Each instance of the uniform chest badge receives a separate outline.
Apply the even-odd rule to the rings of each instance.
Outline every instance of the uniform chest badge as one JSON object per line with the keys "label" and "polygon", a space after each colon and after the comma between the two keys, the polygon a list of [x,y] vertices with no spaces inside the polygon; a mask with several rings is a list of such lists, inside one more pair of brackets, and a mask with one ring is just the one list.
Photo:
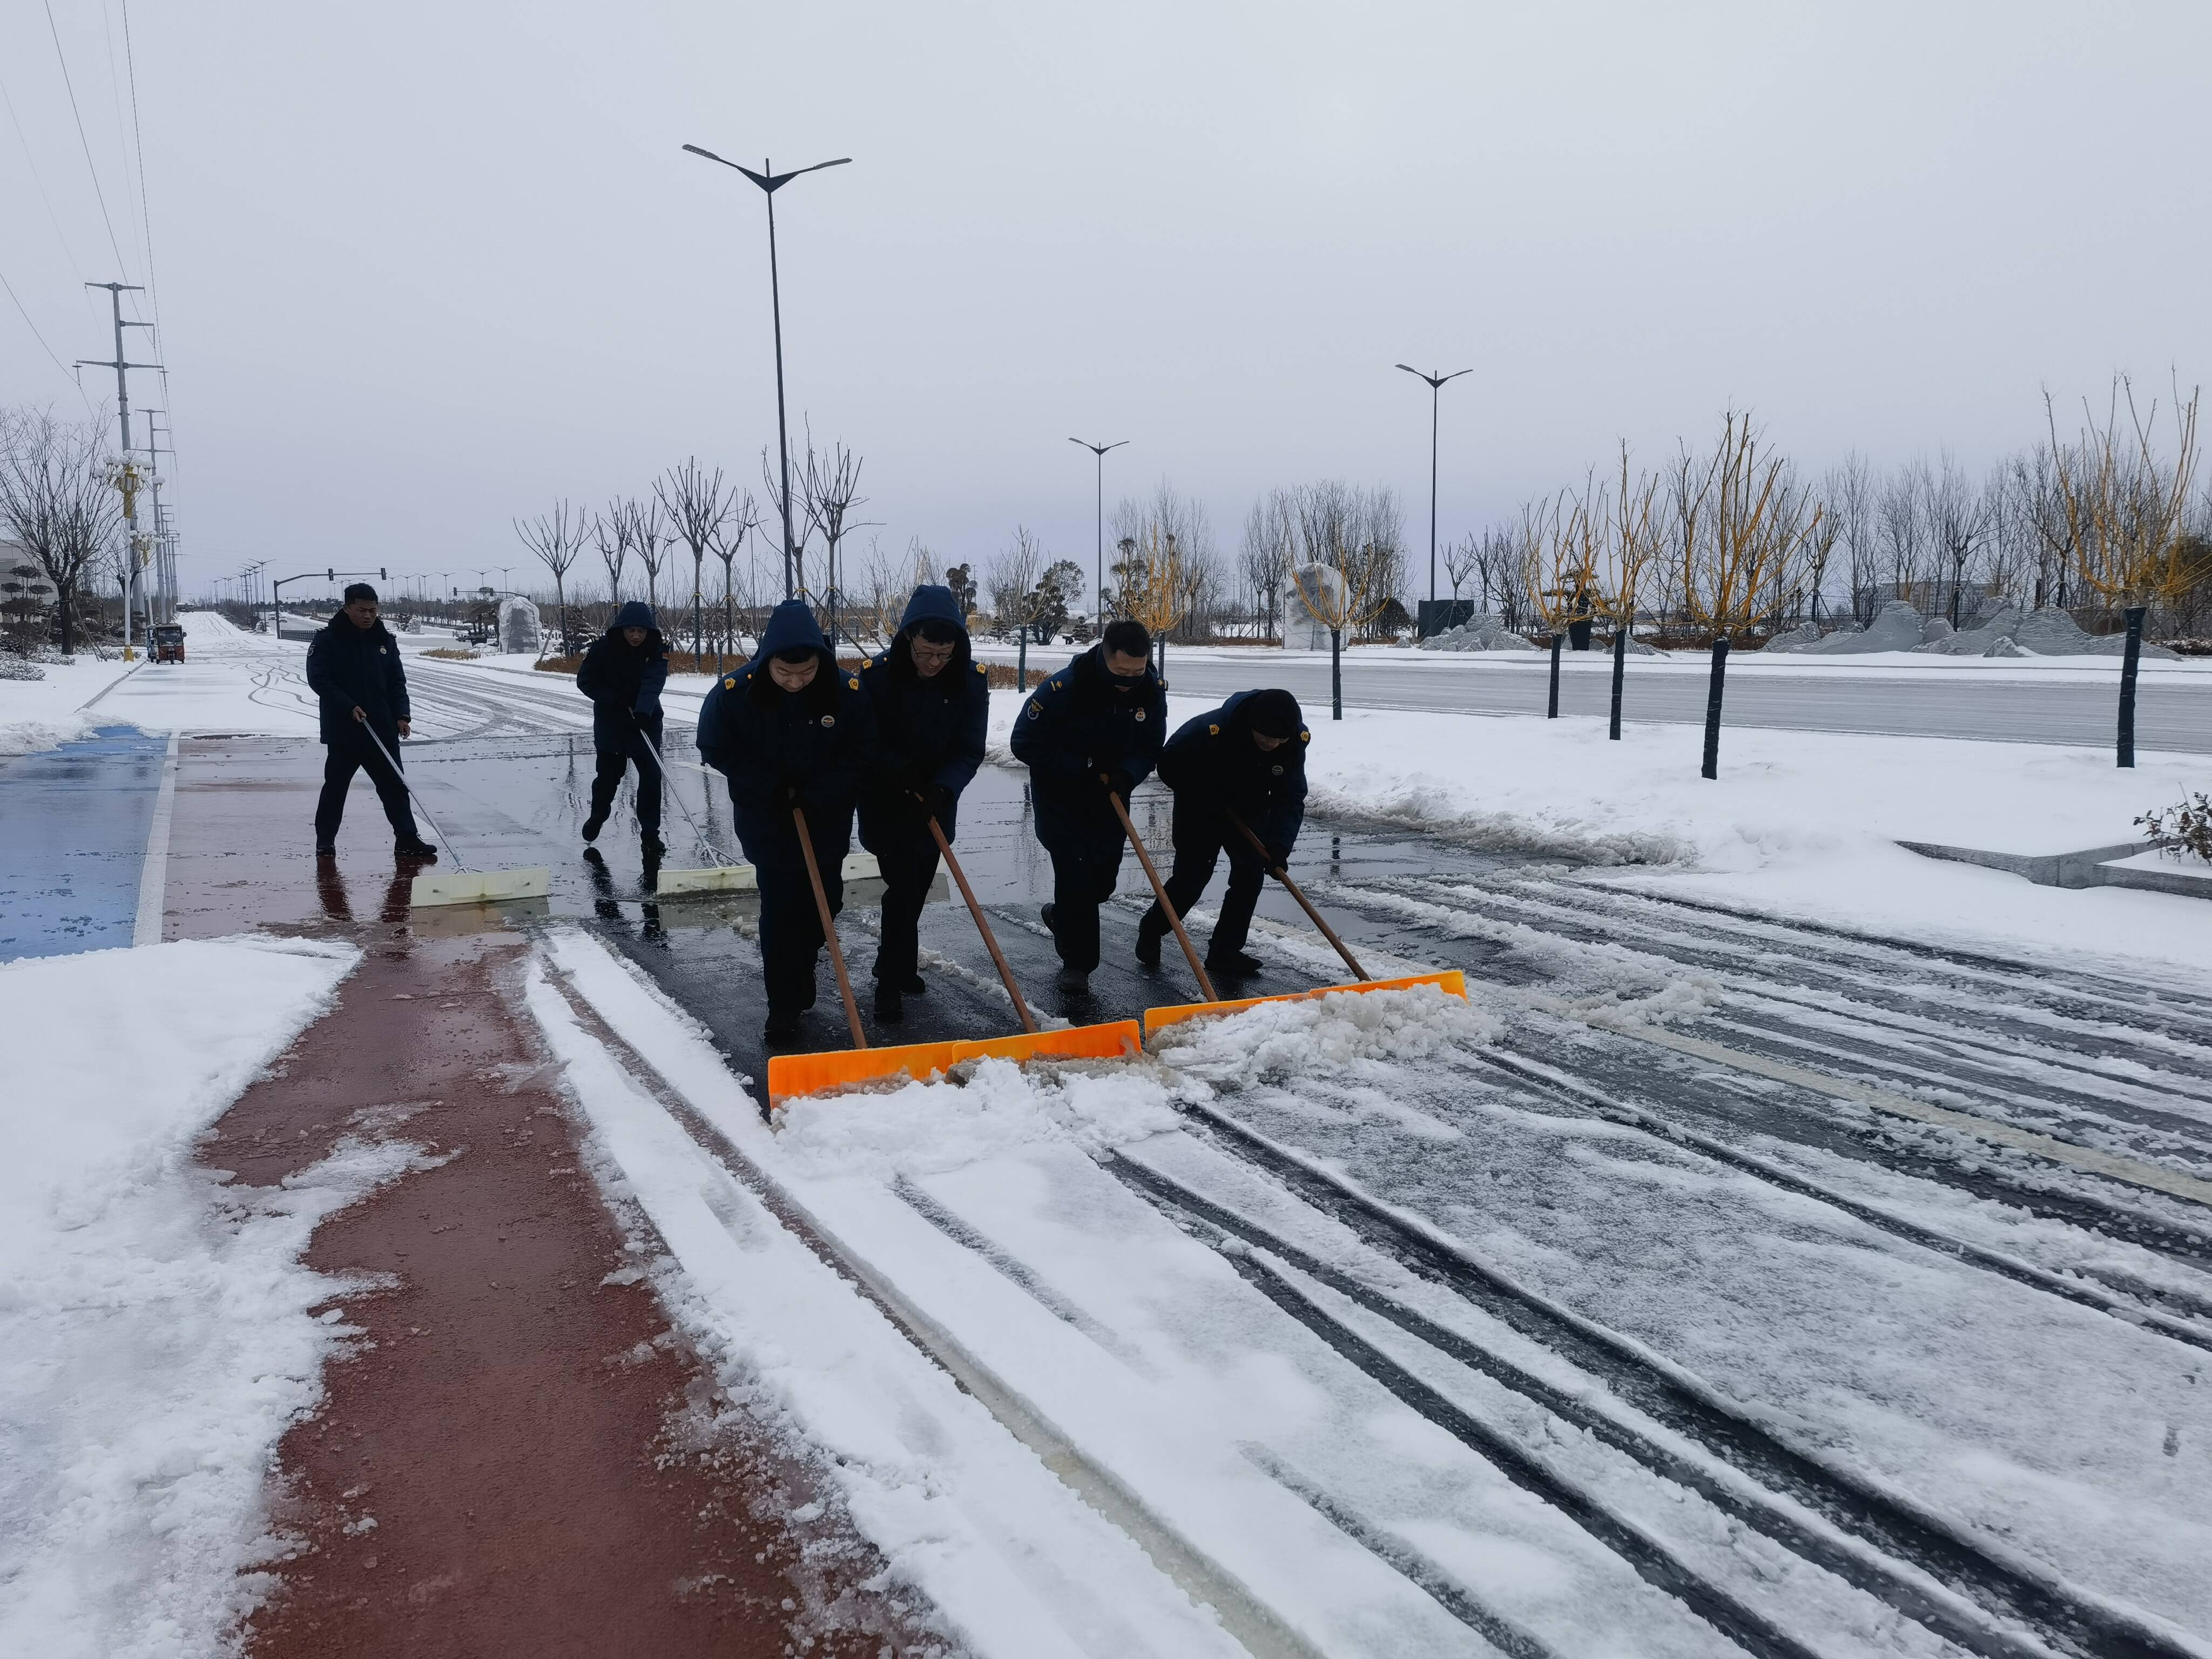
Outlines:
{"label": "uniform chest badge", "polygon": [[830,714],[823,714],[820,720],[820,724],[825,728],[836,726],[836,716]]}
{"label": "uniform chest badge", "polygon": [[1284,769],[1279,764],[1272,768],[1273,775],[1282,775]]}
{"label": "uniform chest badge", "polygon": [[1135,712],[1135,720],[1139,722],[1143,722],[1146,717],[1146,710],[1139,709]]}

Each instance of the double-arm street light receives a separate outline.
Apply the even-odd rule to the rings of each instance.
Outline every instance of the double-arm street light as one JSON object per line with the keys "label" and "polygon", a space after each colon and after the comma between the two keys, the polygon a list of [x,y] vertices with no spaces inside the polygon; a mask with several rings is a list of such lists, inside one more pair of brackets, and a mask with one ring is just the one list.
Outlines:
{"label": "double-arm street light", "polygon": [[804,173],[848,163],[852,158],[841,158],[778,174],[764,157],[762,172],[756,172],[697,146],[683,144],[684,150],[738,171],[761,188],[767,198],[773,324],[776,376],[781,485],[780,498],[784,545],[785,599],[793,598],[795,583],[795,556],[790,501],[791,492],[780,314],[780,290],[777,270],[773,196],[784,184]]}
{"label": "double-arm street light", "polygon": [[1431,385],[1432,394],[1431,501],[1429,571],[1429,599],[1432,604],[1437,599],[1437,517],[1438,410],[1441,386],[1452,380],[1473,371],[1469,370],[1455,371],[1451,374],[1425,374],[1401,362],[1395,366]]}
{"label": "double-arm street light", "polygon": [[1095,575],[1094,605],[1102,630],[1104,624],[1103,571],[1103,457],[1113,448],[1127,446],[1130,441],[1120,441],[1108,444],[1098,444],[1078,438],[1071,438],[1070,441],[1091,451],[1097,459],[1097,567]]}

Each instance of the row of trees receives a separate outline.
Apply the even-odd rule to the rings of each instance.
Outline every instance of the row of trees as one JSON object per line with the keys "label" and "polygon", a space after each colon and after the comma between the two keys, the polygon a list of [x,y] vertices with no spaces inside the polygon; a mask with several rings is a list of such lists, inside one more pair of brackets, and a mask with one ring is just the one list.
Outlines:
{"label": "row of trees", "polygon": [[1463,593],[1520,632],[1547,632],[1580,621],[1630,617],[1662,636],[1698,644],[1723,633],[1749,644],[1788,626],[1867,624],[1884,604],[1900,599],[1958,627],[1997,605],[2067,609],[2093,623],[2138,604],[2149,609],[2154,634],[2198,635],[2212,619],[2212,490],[2197,489],[2197,393],[2146,403],[2121,379],[2101,414],[2087,404],[2070,427],[2047,400],[2046,438],[1973,477],[1947,453],[1881,472],[1856,453],[1814,479],[1778,451],[1750,416],[1730,411],[1708,448],[1683,444],[1661,469],[1634,469],[1625,445],[1612,465],[1551,496],[1525,503],[1515,523],[1462,538],[1440,556],[1455,600]]}
{"label": "row of trees", "polygon": [[7,580],[27,592],[28,580],[14,574],[15,559],[22,558],[52,590],[58,643],[64,654],[76,649],[86,623],[97,616],[97,587],[110,577],[120,586],[126,576],[123,501],[118,466],[98,417],[81,424],[59,418],[50,410],[0,408],[0,535],[22,550],[10,559]]}

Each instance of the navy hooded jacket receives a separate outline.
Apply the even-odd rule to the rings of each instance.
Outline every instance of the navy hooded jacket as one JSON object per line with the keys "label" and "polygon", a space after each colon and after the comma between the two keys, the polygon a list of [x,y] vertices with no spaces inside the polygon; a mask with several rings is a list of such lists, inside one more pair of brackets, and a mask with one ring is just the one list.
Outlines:
{"label": "navy hooded jacket", "polygon": [[1012,732],[1012,750],[1030,770],[1039,838],[1048,848],[1074,840],[1120,846],[1123,833],[1098,781],[1099,774],[1117,769],[1128,773],[1133,787],[1151,774],[1165,739],[1166,688],[1150,665],[1133,690],[1123,694],[1112,687],[1101,647],[1092,647],[1047,679],[1028,699]]}
{"label": "navy hooded jacket", "polygon": [[[849,849],[855,800],[874,749],[875,720],[858,677],[841,672],[805,601],[791,599],[775,607],[751,663],[714,684],[702,708],[696,739],[702,758],[727,776],[739,839],[747,858],[759,871],[801,871],[805,864],[792,816],[775,805],[775,792],[785,781],[798,787],[817,860],[832,867]],[[814,678],[802,692],[787,693],[775,684],[768,665],[779,653],[810,647],[820,661]]]}
{"label": "navy hooded jacket", "polygon": [[[576,675],[577,689],[593,702],[593,741],[597,750],[629,753],[636,748],[632,733],[641,723],[658,743],[660,733],[660,696],[668,672],[667,650],[650,605],[632,600],[622,605],[605,633],[588,647]],[[648,631],[643,645],[633,648],[622,635],[623,629],[640,626]]]}
{"label": "navy hooded jacket", "polygon": [[[880,854],[900,837],[929,838],[913,792],[936,784],[957,798],[937,816],[948,841],[954,836],[957,796],[973,779],[984,757],[990,695],[985,667],[973,662],[963,618],[950,588],[927,584],[915,589],[891,645],[864,667],[860,679],[875,713],[878,750],[860,801],[860,830],[862,844]],[[951,624],[961,633],[951,660],[934,676],[924,679],[914,669],[909,647],[917,623],[932,618]]]}
{"label": "navy hooded jacket", "polygon": [[305,678],[319,702],[319,736],[323,744],[360,742],[359,723],[351,717],[354,707],[362,708],[379,738],[389,746],[398,744],[398,722],[412,719],[398,642],[380,619],[370,629],[360,629],[341,609],[309,643]]}
{"label": "navy hooded jacket", "polygon": [[[1168,742],[1158,762],[1160,779],[1176,792],[1178,812],[1231,811],[1266,843],[1286,853],[1294,846],[1301,825],[1307,788],[1304,762],[1310,733],[1302,722],[1297,734],[1273,750],[1263,753],[1253,741],[1246,706],[1257,692],[1249,690],[1233,695],[1224,705],[1185,722]],[[1249,854],[1249,842],[1225,822],[1221,827],[1223,842],[1233,857]]]}

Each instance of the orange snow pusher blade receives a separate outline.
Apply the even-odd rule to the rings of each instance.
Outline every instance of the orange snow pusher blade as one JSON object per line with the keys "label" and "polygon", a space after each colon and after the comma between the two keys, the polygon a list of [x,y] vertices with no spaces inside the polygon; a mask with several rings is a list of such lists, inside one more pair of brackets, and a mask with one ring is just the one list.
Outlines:
{"label": "orange snow pusher blade", "polygon": [[1448,994],[1466,998],[1463,972],[1458,969],[1443,972],[1384,980],[1374,980],[1320,987],[1303,992],[1231,1000],[1212,1001],[1146,1009],[1143,1018],[1147,1039],[1164,1028],[1186,1021],[1237,1012],[1262,1004],[1315,1000],[1338,994],[1408,989],[1431,985]]}
{"label": "orange snow pusher blade", "polygon": [[944,1073],[963,1061],[994,1056],[1019,1062],[1041,1059],[1127,1059],[1141,1055],[1143,1036],[1137,1021],[1124,1021],[1039,1031],[987,1039],[957,1039],[900,1046],[772,1056],[768,1064],[768,1093],[772,1109],[794,1098],[870,1081],[908,1077],[920,1081]]}

